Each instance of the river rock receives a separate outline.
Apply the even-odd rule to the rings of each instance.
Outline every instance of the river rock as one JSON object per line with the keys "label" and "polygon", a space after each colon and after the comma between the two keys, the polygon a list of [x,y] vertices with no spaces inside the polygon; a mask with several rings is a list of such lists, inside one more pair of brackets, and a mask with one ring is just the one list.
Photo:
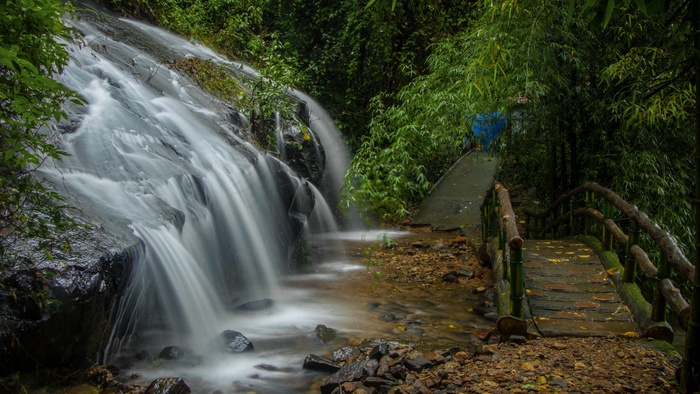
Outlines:
{"label": "river rock", "polygon": [[336,364],[331,360],[325,357],[312,354],[306,355],[303,365],[303,369],[313,370],[327,372],[335,372],[339,370],[340,366]]}
{"label": "river rock", "polygon": [[334,362],[344,362],[353,359],[357,358],[361,353],[360,349],[356,347],[352,347],[348,346],[349,347],[343,347],[335,350],[332,354],[332,358]]}
{"label": "river rock", "polygon": [[367,361],[363,360],[364,361],[353,362],[346,365],[336,372],[321,385],[321,394],[330,394],[338,387],[342,384],[348,382],[360,381],[365,375],[364,367]]}
{"label": "river rock", "polygon": [[337,337],[337,331],[324,325],[317,325],[314,331],[317,338],[323,343],[329,343]]}
{"label": "river rock", "polygon": [[419,372],[423,370],[432,366],[432,362],[423,355],[421,354],[415,354],[411,357],[407,358],[405,362],[405,366],[410,370]]}
{"label": "river rock", "polygon": [[246,352],[254,350],[254,346],[251,341],[247,338],[241,333],[237,331],[233,330],[226,330],[220,334],[217,338],[217,342],[222,350],[231,353],[239,353]]}
{"label": "river rock", "polygon": [[188,394],[192,392],[189,387],[182,378],[172,377],[167,377],[165,378],[159,378],[153,381],[148,387],[145,392],[147,394]]}
{"label": "river rock", "polygon": [[389,346],[386,344],[378,344],[371,350],[368,356],[370,359],[381,360],[381,358],[389,354]]}
{"label": "river rock", "polygon": [[236,311],[256,311],[266,309],[272,306],[274,302],[272,299],[263,299],[257,300],[247,302],[232,308]]}
{"label": "river rock", "polygon": [[180,347],[173,345],[164,348],[159,354],[159,358],[163,359],[172,360],[180,359],[184,357],[185,353]]}
{"label": "river rock", "polygon": [[472,279],[473,278],[475,274],[473,270],[471,269],[466,268],[462,268],[456,271],[458,272],[456,273],[458,277],[464,277],[470,279]]}
{"label": "river rock", "polygon": [[449,274],[445,274],[442,278],[442,281],[446,283],[458,283],[459,281],[458,276],[454,273],[447,273]]}

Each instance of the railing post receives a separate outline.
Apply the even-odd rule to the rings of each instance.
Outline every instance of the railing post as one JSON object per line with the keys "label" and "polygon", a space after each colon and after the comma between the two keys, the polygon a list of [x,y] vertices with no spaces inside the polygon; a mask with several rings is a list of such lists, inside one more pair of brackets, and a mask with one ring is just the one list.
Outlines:
{"label": "railing post", "polygon": [[505,226],[501,225],[499,233],[499,248],[502,254],[501,260],[502,268],[502,277],[504,280],[508,280],[508,270],[506,250],[506,233]]}
{"label": "railing post", "polygon": [[661,261],[660,263],[655,285],[655,291],[653,300],[651,317],[653,321],[657,321],[658,322],[666,320],[666,309],[667,303],[661,289],[661,280],[669,277],[670,273],[670,268],[666,254],[662,251]]}
{"label": "railing post", "polygon": [[632,245],[638,244],[639,235],[641,231],[636,221],[632,220],[630,226],[628,238],[626,247],[625,252],[625,268],[624,272],[623,281],[627,283],[633,283],[635,278],[637,264],[636,260],[634,256],[632,256],[631,249]]}
{"label": "railing post", "polygon": [[570,236],[575,233],[574,224],[574,199],[572,198],[569,202],[569,211],[570,215],[569,222],[569,226],[568,235]]}
{"label": "railing post", "polygon": [[522,318],[522,306],[524,294],[523,254],[522,246],[517,249],[510,249],[510,288],[511,310],[511,315]]}
{"label": "railing post", "polygon": [[529,239],[530,237],[530,215],[527,215],[526,213],[526,225],[525,223],[526,238]]}
{"label": "railing post", "polygon": [[612,214],[612,207],[609,201],[605,200],[604,212],[603,235],[603,244],[605,251],[612,251],[613,237],[612,232],[607,229],[604,224],[607,219],[611,218]]}
{"label": "railing post", "polygon": [[[590,218],[587,213],[584,217],[584,234],[586,235],[590,235],[591,233],[591,218]],[[586,210],[593,207],[592,206],[592,202],[590,198],[590,192],[586,190],[585,195],[585,206]]]}
{"label": "railing post", "polygon": [[[556,214],[554,208],[550,214],[550,223],[553,223],[555,219]],[[554,226],[552,226],[551,233],[551,238],[552,240],[556,239],[556,235]]]}

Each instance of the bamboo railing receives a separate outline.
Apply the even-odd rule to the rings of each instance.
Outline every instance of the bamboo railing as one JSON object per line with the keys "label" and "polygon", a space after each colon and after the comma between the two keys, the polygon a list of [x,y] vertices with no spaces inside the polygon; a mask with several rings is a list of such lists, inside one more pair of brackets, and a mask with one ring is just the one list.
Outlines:
{"label": "bamboo railing", "polygon": [[517,225],[508,190],[496,181],[487,192],[481,207],[482,239],[484,243],[482,247],[482,255],[492,263],[494,272],[495,286],[498,293],[499,320],[497,324],[498,328],[501,333],[509,332],[524,335],[527,330],[527,323],[524,319],[528,317],[528,311],[523,306],[525,296],[523,262],[523,240],[518,232]]}
{"label": "bamboo railing", "polygon": [[[542,212],[525,211],[526,219],[526,238],[535,230],[535,238],[555,238],[583,232],[584,239],[602,254],[602,259],[619,259],[621,271],[612,275],[618,290],[639,324],[643,335],[673,341],[673,332],[665,319],[668,306],[677,314],[679,323],[684,330],[688,329],[691,308],[674,281],[684,281],[692,285],[696,269],[688,260],[673,238],[636,207],[628,203],[611,190],[594,183],[587,183],[561,196],[549,209]],[[644,285],[644,281],[652,281],[653,297],[649,303],[639,293],[637,282]],[[641,245],[641,234],[646,234],[647,242],[660,256],[655,264]],[[628,222],[627,234],[617,223]]]}

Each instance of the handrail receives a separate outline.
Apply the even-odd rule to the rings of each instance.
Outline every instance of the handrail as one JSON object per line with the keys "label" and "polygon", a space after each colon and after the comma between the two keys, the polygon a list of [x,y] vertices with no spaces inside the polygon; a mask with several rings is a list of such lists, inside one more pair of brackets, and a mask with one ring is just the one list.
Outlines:
{"label": "handrail", "polygon": [[559,197],[548,209],[540,213],[528,210],[523,211],[527,216],[542,219],[547,217],[563,204],[573,200],[573,197],[586,192],[591,192],[604,198],[626,216],[636,222],[642,230],[647,234],[656,242],[667,257],[668,261],[685,279],[692,283],[695,276],[695,268],[689,261],[685,255],[678,246],[675,240],[655,223],[653,223],[647,215],[636,207],[628,203],[613,191],[594,182],[589,182]]}
{"label": "handrail", "polygon": [[[575,218],[585,218],[584,233],[589,234],[591,227],[590,220],[599,223],[602,230],[602,248],[607,251],[613,251],[613,240],[625,248],[625,256],[622,283],[634,284],[636,270],[638,267],[644,276],[655,281],[655,289],[651,309],[650,320],[656,322],[665,322],[665,313],[667,304],[677,313],[679,322],[684,330],[688,330],[690,307],[678,288],[674,286],[670,279],[670,268],[674,268],[681,278],[692,284],[695,274],[695,267],[691,264],[674,239],[649,218],[646,214],[624,200],[613,191],[593,182],[589,182],[572,190],[558,198],[549,208],[539,213],[525,209],[527,233],[531,230],[530,222],[532,217],[543,223],[539,229],[539,234],[552,233],[553,238],[556,229],[567,226],[571,232]],[[646,253],[638,244],[640,232],[645,233],[657,245],[663,256],[658,268],[653,264]],[[629,235],[625,233],[612,218],[612,207],[617,209],[623,216],[630,220]],[[593,195],[602,197],[606,202],[603,214],[593,207]],[[575,198],[585,193],[585,208],[575,208]]]}
{"label": "handrail", "polygon": [[499,288],[499,294],[507,295],[499,305],[509,304],[507,313],[520,319],[524,316],[523,303],[525,291],[524,286],[523,261],[523,240],[517,228],[516,217],[512,207],[508,190],[500,183],[494,182],[493,186],[487,191],[484,201],[481,206],[482,220],[482,238],[485,246],[489,244],[489,240],[498,239],[498,247],[502,252],[501,256],[496,257],[501,261],[494,263],[494,271],[498,273],[497,284]]}

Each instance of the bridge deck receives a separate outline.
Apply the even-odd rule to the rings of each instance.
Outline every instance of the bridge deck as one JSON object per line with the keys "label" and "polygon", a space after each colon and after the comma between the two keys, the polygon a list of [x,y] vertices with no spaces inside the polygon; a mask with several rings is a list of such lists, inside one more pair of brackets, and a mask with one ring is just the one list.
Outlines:
{"label": "bridge deck", "polygon": [[585,336],[632,335],[638,330],[628,309],[622,303],[602,264],[592,249],[586,245],[575,240],[526,240],[524,246],[524,260],[525,288],[533,320],[539,332],[544,336]]}

